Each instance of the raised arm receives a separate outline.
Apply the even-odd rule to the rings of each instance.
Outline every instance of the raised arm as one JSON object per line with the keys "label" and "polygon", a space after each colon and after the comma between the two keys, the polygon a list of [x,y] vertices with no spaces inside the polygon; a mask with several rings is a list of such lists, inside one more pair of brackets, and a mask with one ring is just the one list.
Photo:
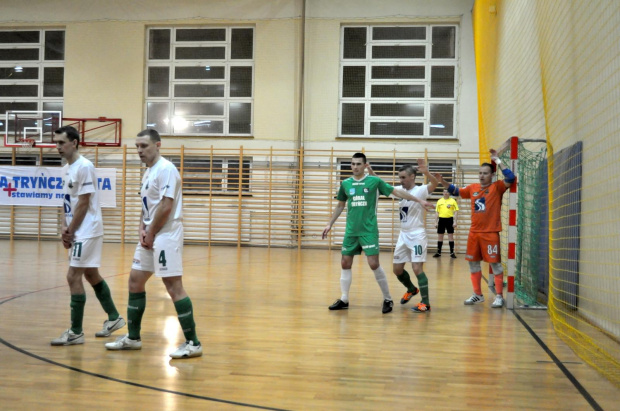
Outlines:
{"label": "raised arm", "polygon": [[434,210],[433,209],[433,205],[425,200],[421,200],[404,190],[396,188],[395,187],[391,194],[396,197],[398,198],[405,199],[407,200],[416,202],[420,204],[425,208],[430,211]]}
{"label": "raised arm", "polygon": [[436,173],[435,176],[439,181],[445,189],[447,189],[450,194],[457,196],[459,196],[459,188],[452,184],[451,184],[444,179],[443,175]]}
{"label": "raised arm", "polygon": [[516,177],[510,169],[503,164],[496,150],[490,149],[489,151],[491,155],[491,159],[498,167],[501,171],[504,176],[504,183],[507,189],[516,181]]}
{"label": "raised arm", "polygon": [[333,225],[340,215],[344,209],[346,203],[343,201],[338,201],[338,202],[334,210],[330,220],[328,224],[324,229],[322,235],[322,239],[326,238]]}
{"label": "raised arm", "polygon": [[374,171],[369,163],[367,163],[366,166],[366,170],[367,170],[369,175],[378,177],[378,176]]}
{"label": "raised arm", "polygon": [[427,178],[429,182],[428,187],[428,193],[430,194],[436,189],[439,184],[439,180],[433,175],[429,173],[428,167],[424,159],[417,159],[418,166],[417,164],[417,166],[418,170],[422,172]]}

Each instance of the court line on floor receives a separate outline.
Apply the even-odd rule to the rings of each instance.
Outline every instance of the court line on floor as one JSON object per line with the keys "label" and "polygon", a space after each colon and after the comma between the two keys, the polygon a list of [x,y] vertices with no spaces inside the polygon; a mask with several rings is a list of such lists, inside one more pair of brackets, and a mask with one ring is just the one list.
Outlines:
{"label": "court line on floor", "polygon": [[[95,373],[78,368],[66,365],[35,354],[18,347],[12,344],[0,337],[0,343],[20,353],[41,361],[63,368],[88,375],[94,377],[110,381],[146,389],[161,392],[203,400],[207,401],[241,406],[251,408],[278,411],[290,411],[285,409],[264,406],[227,400],[177,391],[170,390],[119,379],[105,375]],[[18,295],[8,296],[3,300],[0,301],[0,306],[5,303],[27,295],[62,287],[66,287],[66,285],[26,292]],[[123,274],[115,274],[114,277]]]}
{"label": "court line on floor", "polygon": [[[589,393],[580,383],[576,377],[572,374],[537,334],[517,312],[514,308],[513,310],[510,310],[517,319],[529,333],[532,337],[547,354],[558,368],[563,372],[566,377],[590,405],[594,410],[603,411],[603,409]],[[483,278],[488,285],[488,279],[483,276]]]}

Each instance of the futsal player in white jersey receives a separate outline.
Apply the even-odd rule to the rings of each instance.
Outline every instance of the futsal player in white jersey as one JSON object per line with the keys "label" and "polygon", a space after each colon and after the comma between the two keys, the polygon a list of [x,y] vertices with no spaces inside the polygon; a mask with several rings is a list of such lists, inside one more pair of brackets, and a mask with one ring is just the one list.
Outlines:
{"label": "futsal player in white jersey", "polygon": [[[421,292],[422,301],[412,308],[413,312],[420,313],[431,311],[428,289],[428,279],[423,270],[423,265],[426,260],[428,240],[426,234],[424,208],[417,202],[401,199],[399,205],[401,229],[394,253],[393,264],[393,271],[399,281],[406,287],[407,291],[401,299],[401,304],[406,304],[412,297]],[[424,202],[435,189],[439,183],[437,179],[429,173],[424,159],[418,159],[418,166],[406,165],[399,169],[399,177],[401,185],[395,187],[404,190]],[[417,277],[419,289],[412,283],[409,273],[405,269],[406,262],[411,262],[414,273]],[[418,171],[422,172],[429,179],[429,184],[416,186],[415,181]],[[369,173],[375,174],[369,166]]]}
{"label": "futsal player in white jersey", "polygon": [[51,341],[51,345],[58,346],[84,344],[84,335],[82,326],[86,297],[82,276],[91,284],[102,307],[108,315],[108,319],[104,321],[103,329],[95,334],[98,337],[106,337],[125,325],[125,321],[116,310],[109,287],[99,273],[103,240],[103,225],[97,187],[97,179],[94,166],[89,160],[79,154],[79,133],[74,127],[66,126],[56,130],[53,139],[59,154],[68,162],[62,169],[64,195],[64,216],[61,223],[61,240],[65,248],[69,250],[69,269],[67,275],[71,296],[71,326],[58,338]]}
{"label": "futsal player in white jersey", "polygon": [[173,358],[186,358],[202,356],[202,347],[196,333],[192,303],[183,286],[182,279],[183,270],[182,263],[183,239],[182,206],[182,191],[180,174],[174,165],[160,155],[161,137],[155,129],[147,129],[138,133],[135,143],[139,157],[148,167],[143,176],[140,193],[142,201],[142,215],[139,231],[139,243],[136,248],[129,280],[129,296],[127,314],[129,333],[113,342],[104,345],[109,350],[139,350],[142,346],[140,333],[142,317],[146,307],[146,283],[153,273],[162,280],[174,304],[183,333],[186,341],[175,351],[169,354]]}

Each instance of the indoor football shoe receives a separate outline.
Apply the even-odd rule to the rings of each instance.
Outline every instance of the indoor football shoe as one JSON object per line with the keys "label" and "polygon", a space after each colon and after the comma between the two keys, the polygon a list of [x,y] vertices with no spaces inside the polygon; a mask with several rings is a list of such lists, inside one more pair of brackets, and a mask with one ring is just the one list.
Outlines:
{"label": "indoor football shoe", "polygon": [[441,257],[441,253],[435,253],[433,256],[433,258],[437,258]]}
{"label": "indoor football shoe", "polygon": [[411,298],[419,293],[419,289],[416,287],[414,287],[414,291],[412,292],[406,292],[403,296],[400,301],[401,304],[405,304],[409,302]]}
{"label": "indoor football shoe", "polygon": [[125,335],[117,338],[116,341],[105,344],[105,348],[109,350],[139,350],[143,347],[140,339],[136,340],[130,339],[126,333]]}
{"label": "indoor football shoe", "polygon": [[478,295],[474,293],[471,297],[464,301],[464,304],[467,305],[472,305],[481,303],[485,301],[484,296],[482,295]]}
{"label": "indoor football shoe", "polygon": [[51,343],[52,346],[64,346],[71,345],[84,344],[85,339],[84,338],[84,333],[76,334],[68,328],[60,337],[52,340]]}
{"label": "indoor football shoe", "polygon": [[195,346],[193,341],[187,341],[177,348],[177,350],[169,354],[173,359],[177,359],[197,357],[202,356],[203,353],[201,344]]}
{"label": "indoor football shoe", "polygon": [[503,299],[502,295],[496,295],[496,296],[491,306],[493,308],[499,308],[503,307],[504,303],[504,299]]}
{"label": "indoor football shoe", "polygon": [[120,316],[115,320],[108,320],[104,321],[102,330],[95,333],[95,337],[107,337],[111,335],[115,331],[123,327],[126,323],[124,319]]}
{"label": "indoor football shoe", "polygon": [[420,302],[415,306],[411,308],[412,311],[418,313],[424,313],[430,311],[431,309],[430,305],[428,305],[422,302]]}
{"label": "indoor football shoe", "polygon": [[342,301],[341,299],[337,299],[333,304],[329,306],[329,310],[341,310],[348,309],[350,303]]}
{"label": "indoor football shoe", "polygon": [[382,312],[383,314],[391,312],[393,308],[393,301],[391,300],[384,300],[382,308]]}
{"label": "indoor football shoe", "polygon": [[454,254],[456,253],[451,252],[453,253],[450,253],[450,257],[454,259],[455,259],[458,257]]}

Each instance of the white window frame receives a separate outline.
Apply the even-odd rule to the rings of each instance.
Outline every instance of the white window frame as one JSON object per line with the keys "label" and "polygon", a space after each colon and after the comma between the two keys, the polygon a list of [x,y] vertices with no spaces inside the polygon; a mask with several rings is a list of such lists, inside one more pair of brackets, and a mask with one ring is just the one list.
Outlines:
{"label": "white window frame", "polygon": [[[19,49],[28,49],[39,48],[39,55],[37,60],[0,60],[0,68],[16,69],[19,65],[22,69],[33,68],[38,68],[38,79],[0,79],[0,85],[37,85],[38,92],[37,96],[0,96],[0,102],[5,103],[36,103],[36,108],[27,111],[43,111],[47,109],[43,105],[48,103],[59,104],[64,108],[64,92],[62,97],[46,97],[43,95],[44,89],[44,68],[65,68],[65,60],[45,60],[45,33],[49,31],[62,31],[66,33],[65,29],[61,27],[49,27],[44,29],[28,28],[13,29],[0,27],[0,31],[5,32],[39,32],[39,41],[36,43],[0,43],[0,49],[6,49],[10,48]],[[4,124],[4,113],[0,113],[2,118],[0,122]],[[64,73],[63,75],[63,85],[64,83]]]}
{"label": "white window frame", "polygon": [[[244,137],[253,136],[254,124],[255,53],[253,49],[253,59],[231,59],[232,29],[252,29],[255,49],[256,31],[254,26],[155,26],[147,28],[146,45],[145,91],[144,124],[149,127],[147,123],[149,103],[168,103],[169,121],[174,121],[174,106],[176,102],[191,103],[222,103],[225,107],[222,115],[188,115],[183,120],[192,121],[223,121],[223,133],[204,133],[174,132],[174,127],[171,123],[169,131],[163,131],[159,134],[171,136],[214,137]],[[230,97],[230,73],[231,67],[252,67],[252,88],[250,97]],[[224,83],[224,97],[174,97],[174,90],[176,85],[189,84],[199,84],[204,85]],[[250,119],[250,133],[237,133],[231,134],[229,122],[229,103],[249,103],[251,108]],[[196,47],[201,46],[225,46],[225,59],[175,59],[175,51],[177,47]],[[224,67],[225,74],[223,79],[174,79],[176,66],[185,66]],[[162,59],[149,60],[149,38],[151,30],[161,30],[170,29],[170,58],[166,60]],[[148,73],[150,67],[169,67],[168,97],[148,97]],[[226,29],[226,40],[205,42],[197,41],[176,41],[176,31],[189,29]]]}
{"label": "white window frame", "polygon": [[[392,24],[370,25],[346,24],[341,26],[339,86],[338,138],[367,139],[433,139],[452,140],[458,138],[457,120],[459,100],[459,68],[460,64],[459,45],[459,25],[454,23],[439,23],[435,24]],[[379,45],[425,45],[425,59],[372,59],[372,47]],[[454,98],[431,98],[431,71],[433,66],[450,66],[455,68],[454,79]],[[430,135],[430,108],[432,104],[446,104],[454,104],[453,122],[452,127],[453,135],[449,136]],[[455,27],[455,55],[454,59],[438,58],[432,58],[432,27]],[[395,116],[371,117],[371,103],[418,103],[424,105],[424,113],[423,117]],[[372,31],[373,27],[426,27],[426,40],[372,40]],[[372,86],[381,84],[416,85],[423,85],[425,90],[425,98],[399,98],[371,97]],[[422,135],[378,135],[370,134],[370,126],[372,122],[378,122],[383,121],[394,122],[420,122],[424,124]],[[344,32],[346,28],[366,28],[367,32],[366,53],[366,58],[362,59],[343,58],[344,52]],[[372,79],[372,67],[383,66],[421,66],[425,67],[424,79]],[[365,67],[365,97],[342,97],[344,82],[343,75],[345,66]],[[364,103],[364,134],[342,134],[343,105],[349,103]]]}

